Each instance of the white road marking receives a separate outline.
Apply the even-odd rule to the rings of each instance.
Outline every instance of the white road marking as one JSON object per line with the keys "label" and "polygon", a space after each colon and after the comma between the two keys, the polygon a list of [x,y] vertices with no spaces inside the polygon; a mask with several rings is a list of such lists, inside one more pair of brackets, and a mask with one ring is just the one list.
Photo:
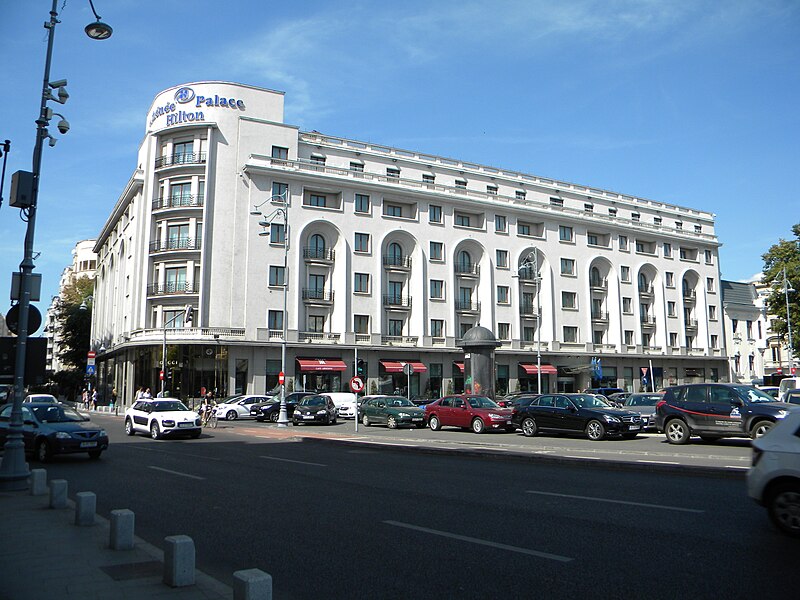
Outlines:
{"label": "white road marking", "polygon": [[732,465],[725,465],[725,468],[740,470],[745,470],[745,471],[749,470],[749,467],[736,466]]}
{"label": "white road marking", "polygon": [[159,471],[180,476],[189,478],[197,480],[205,480],[205,478],[180,472],[162,468],[155,466],[149,466],[148,468]]}
{"label": "white road marking", "polygon": [[390,525],[461,541],[467,542],[499,549],[562,562],[572,562],[574,558],[567,557],[494,542],[447,532],[432,529],[386,519],[383,523]]}
{"label": "white road marking", "polygon": [[678,462],[668,461],[648,460],[641,459],[636,461],[636,462],[643,463],[664,464],[675,465],[681,464]]}
{"label": "white road marking", "polygon": [[327,467],[327,465],[318,463],[302,461],[289,459],[280,458],[268,456],[260,456],[260,458],[277,461],[291,463],[323,467]]}
{"label": "white road marking", "polygon": [[620,504],[650,508],[654,508],[684,512],[695,513],[704,513],[704,510],[684,508],[665,505],[661,505],[620,500],[616,500],[603,498],[564,494],[529,490],[525,493],[550,496],[565,498],[577,499]]}

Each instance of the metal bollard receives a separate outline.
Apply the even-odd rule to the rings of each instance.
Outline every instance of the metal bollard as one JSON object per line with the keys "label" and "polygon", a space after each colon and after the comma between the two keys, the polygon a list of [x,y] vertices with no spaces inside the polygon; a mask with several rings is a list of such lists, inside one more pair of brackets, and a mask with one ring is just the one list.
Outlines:
{"label": "metal bollard", "polygon": [[50,493],[49,507],[55,509],[67,507],[67,500],[68,484],[67,480],[59,479],[57,480],[52,480],[49,485]]}
{"label": "metal bollard", "polygon": [[181,587],[195,584],[195,546],[191,537],[183,535],[165,537],[163,582],[172,587]]}
{"label": "metal bollard", "polygon": [[233,572],[234,583],[233,587],[234,595],[234,600],[272,600],[272,576],[258,569],[249,569]]}
{"label": "metal bollard", "polygon": [[134,548],[134,534],[135,516],[134,512],[128,509],[111,510],[110,531],[110,537],[109,544],[111,549],[118,550],[129,550]]}
{"label": "metal bollard", "polygon": [[30,494],[36,496],[46,495],[47,491],[47,473],[45,469],[32,469],[30,472],[31,487]]}

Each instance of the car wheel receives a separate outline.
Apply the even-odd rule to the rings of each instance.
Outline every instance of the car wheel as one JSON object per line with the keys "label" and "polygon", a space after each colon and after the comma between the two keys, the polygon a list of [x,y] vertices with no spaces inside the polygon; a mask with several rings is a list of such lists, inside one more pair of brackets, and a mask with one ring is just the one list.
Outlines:
{"label": "car wheel", "polygon": [[329,420],[329,425],[335,425],[337,422],[337,417],[334,416],[333,418]]}
{"label": "car wheel", "polygon": [[585,431],[586,435],[588,439],[594,441],[598,441],[603,439],[605,435],[605,428],[603,424],[599,421],[595,420],[591,420],[587,425]]}
{"label": "car wheel", "polygon": [[755,423],[751,430],[750,434],[752,439],[756,439],[761,437],[767,433],[771,429],[774,424],[770,421],[763,420]]}
{"label": "car wheel", "polygon": [[269,416],[269,420],[272,422],[278,422],[280,416],[279,411],[273,411]]}
{"label": "car wheel", "polygon": [[237,419],[238,415],[238,413],[234,410],[229,410],[226,414],[226,420],[232,421]]}
{"label": "car wheel", "polygon": [[369,418],[365,413],[363,416],[362,414],[362,423],[365,427],[369,427],[371,424]]}
{"label": "car wheel", "polygon": [[437,416],[434,415],[429,418],[429,426],[432,431],[439,431],[441,428],[441,423]]}
{"label": "car wheel", "polygon": [[800,537],[800,484],[793,482],[786,482],[778,485],[771,490],[766,503],[771,520],[779,530],[795,537]]}
{"label": "car wheel", "polygon": [[387,419],[387,427],[390,429],[396,429],[397,427],[397,422],[395,417],[390,415]]}
{"label": "car wheel", "polygon": [[483,420],[479,418],[474,418],[471,424],[471,428],[474,433],[478,434],[482,433],[485,429],[485,424]]}
{"label": "car wheel", "polygon": [[150,435],[152,439],[157,440],[161,437],[161,435],[159,427],[157,422],[153,421],[151,424],[150,431]]}
{"label": "car wheel", "polygon": [[538,431],[538,427],[534,419],[530,417],[528,417],[523,420],[521,424],[521,428],[523,433],[526,437],[532,437],[537,435]]}
{"label": "car wheel", "polygon": [[49,461],[52,457],[52,452],[51,448],[49,444],[46,440],[41,440],[36,447],[36,457],[38,461],[44,463]]}
{"label": "car wheel", "polygon": [[99,459],[101,457],[102,451],[98,450],[94,450],[96,451],[92,451],[88,452],[89,458],[95,460]]}
{"label": "car wheel", "polygon": [[132,423],[131,419],[129,417],[125,422],[125,431],[126,435],[131,436],[133,436],[135,433]]}
{"label": "car wheel", "polygon": [[682,420],[677,418],[669,421],[665,428],[665,433],[668,443],[680,445],[688,443],[690,436],[690,430],[687,424]]}

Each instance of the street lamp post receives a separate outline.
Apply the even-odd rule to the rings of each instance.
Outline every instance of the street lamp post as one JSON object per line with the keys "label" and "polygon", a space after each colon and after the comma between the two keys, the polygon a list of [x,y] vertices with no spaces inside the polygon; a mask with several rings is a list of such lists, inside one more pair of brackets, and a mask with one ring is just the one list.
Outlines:
{"label": "street lamp post", "polygon": [[528,270],[533,270],[533,281],[535,286],[537,303],[536,312],[537,335],[536,346],[537,384],[537,393],[541,395],[541,314],[540,291],[540,279],[538,263],[538,255],[535,250],[526,257],[524,261],[518,268],[518,272],[523,269]]}
{"label": "street lamp post", "polygon": [[[287,297],[288,287],[288,260],[289,238],[288,207],[289,207],[288,196],[288,188],[281,194],[271,196],[254,207],[250,214],[254,216],[264,217],[258,224],[265,228],[270,225],[275,218],[280,216],[283,223],[283,244],[284,248],[283,273],[283,311],[282,322],[283,326],[281,348],[281,373],[284,379],[280,384],[280,409],[277,424],[280,428],[287,427],[289,423],[286,401],[285,384],[287,339],[288,333]],[[259,207],[275,199],[282,199],[282,206],[274,210],[265,218]],[[270,236],[270,231],[266,230],[259,233],[260,236]]]}
{"label": "street lamp post", "polygon": [[793,355],[792,334],[790,312],[789,293],[795,291],[795,289],[791,287],[791,283],[787,277],[786,268],[784,265],[782,272],[782,279],[780,282],[781,288],[785,294],[786,310],[786,316],[788,340],[788,345],[787,354],[788,364],[787,375],[791,375],[791,370],[793,366]]}
{"label": "street lamp post", "polygon": [[[29,471],[24,455],[22,411],[28,334],[28,322],[32,292],[32,273],[34,266],[34,241],[37,201],[40,183],[43,142],[47,138],[51,147],[57,142],[47,128],[54,114],[46,103],[51,100],[64,104],[69,96],[66,91],[67,80],[50,81],[50,72],[52,59],[55,29],[58,23],[57,0],[53,0],[49,20],[43,24],[48,31],[48,39],[39,116],[36,121],[37,129],[32,161],[32,181],[29,204],[21,210],[26,213],[27,225],[24,246],[24,257],[20,264],[18,332],[16,348],[14,399],[9,425],[9,430],[0,469],[0,490],[26,490]],[[111,28],[101,22],[92,4],[92,9],[98,20],[85,30],[92,39],[107,39],[111,34]],[[70,126],[63,117],[58,124],[58,130],[65,134]],[[52,95],[56,89],[57,96]]]}

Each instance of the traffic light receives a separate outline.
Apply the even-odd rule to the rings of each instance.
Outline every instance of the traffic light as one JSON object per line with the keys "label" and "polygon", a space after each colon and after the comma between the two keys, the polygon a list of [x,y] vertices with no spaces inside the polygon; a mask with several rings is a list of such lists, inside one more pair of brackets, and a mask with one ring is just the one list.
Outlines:
{"label": "traffic light", "polygon": [[366,373],[366,362],[362,359],[358,359],[357,363],[356,374],[357,376],[361,377],[365,375]]}
{"label": "traffic light", "polygon": [[185,323],[192,323],[193,319],[193,306],[189,305],[187,305],[185,309],[184,320]]}

